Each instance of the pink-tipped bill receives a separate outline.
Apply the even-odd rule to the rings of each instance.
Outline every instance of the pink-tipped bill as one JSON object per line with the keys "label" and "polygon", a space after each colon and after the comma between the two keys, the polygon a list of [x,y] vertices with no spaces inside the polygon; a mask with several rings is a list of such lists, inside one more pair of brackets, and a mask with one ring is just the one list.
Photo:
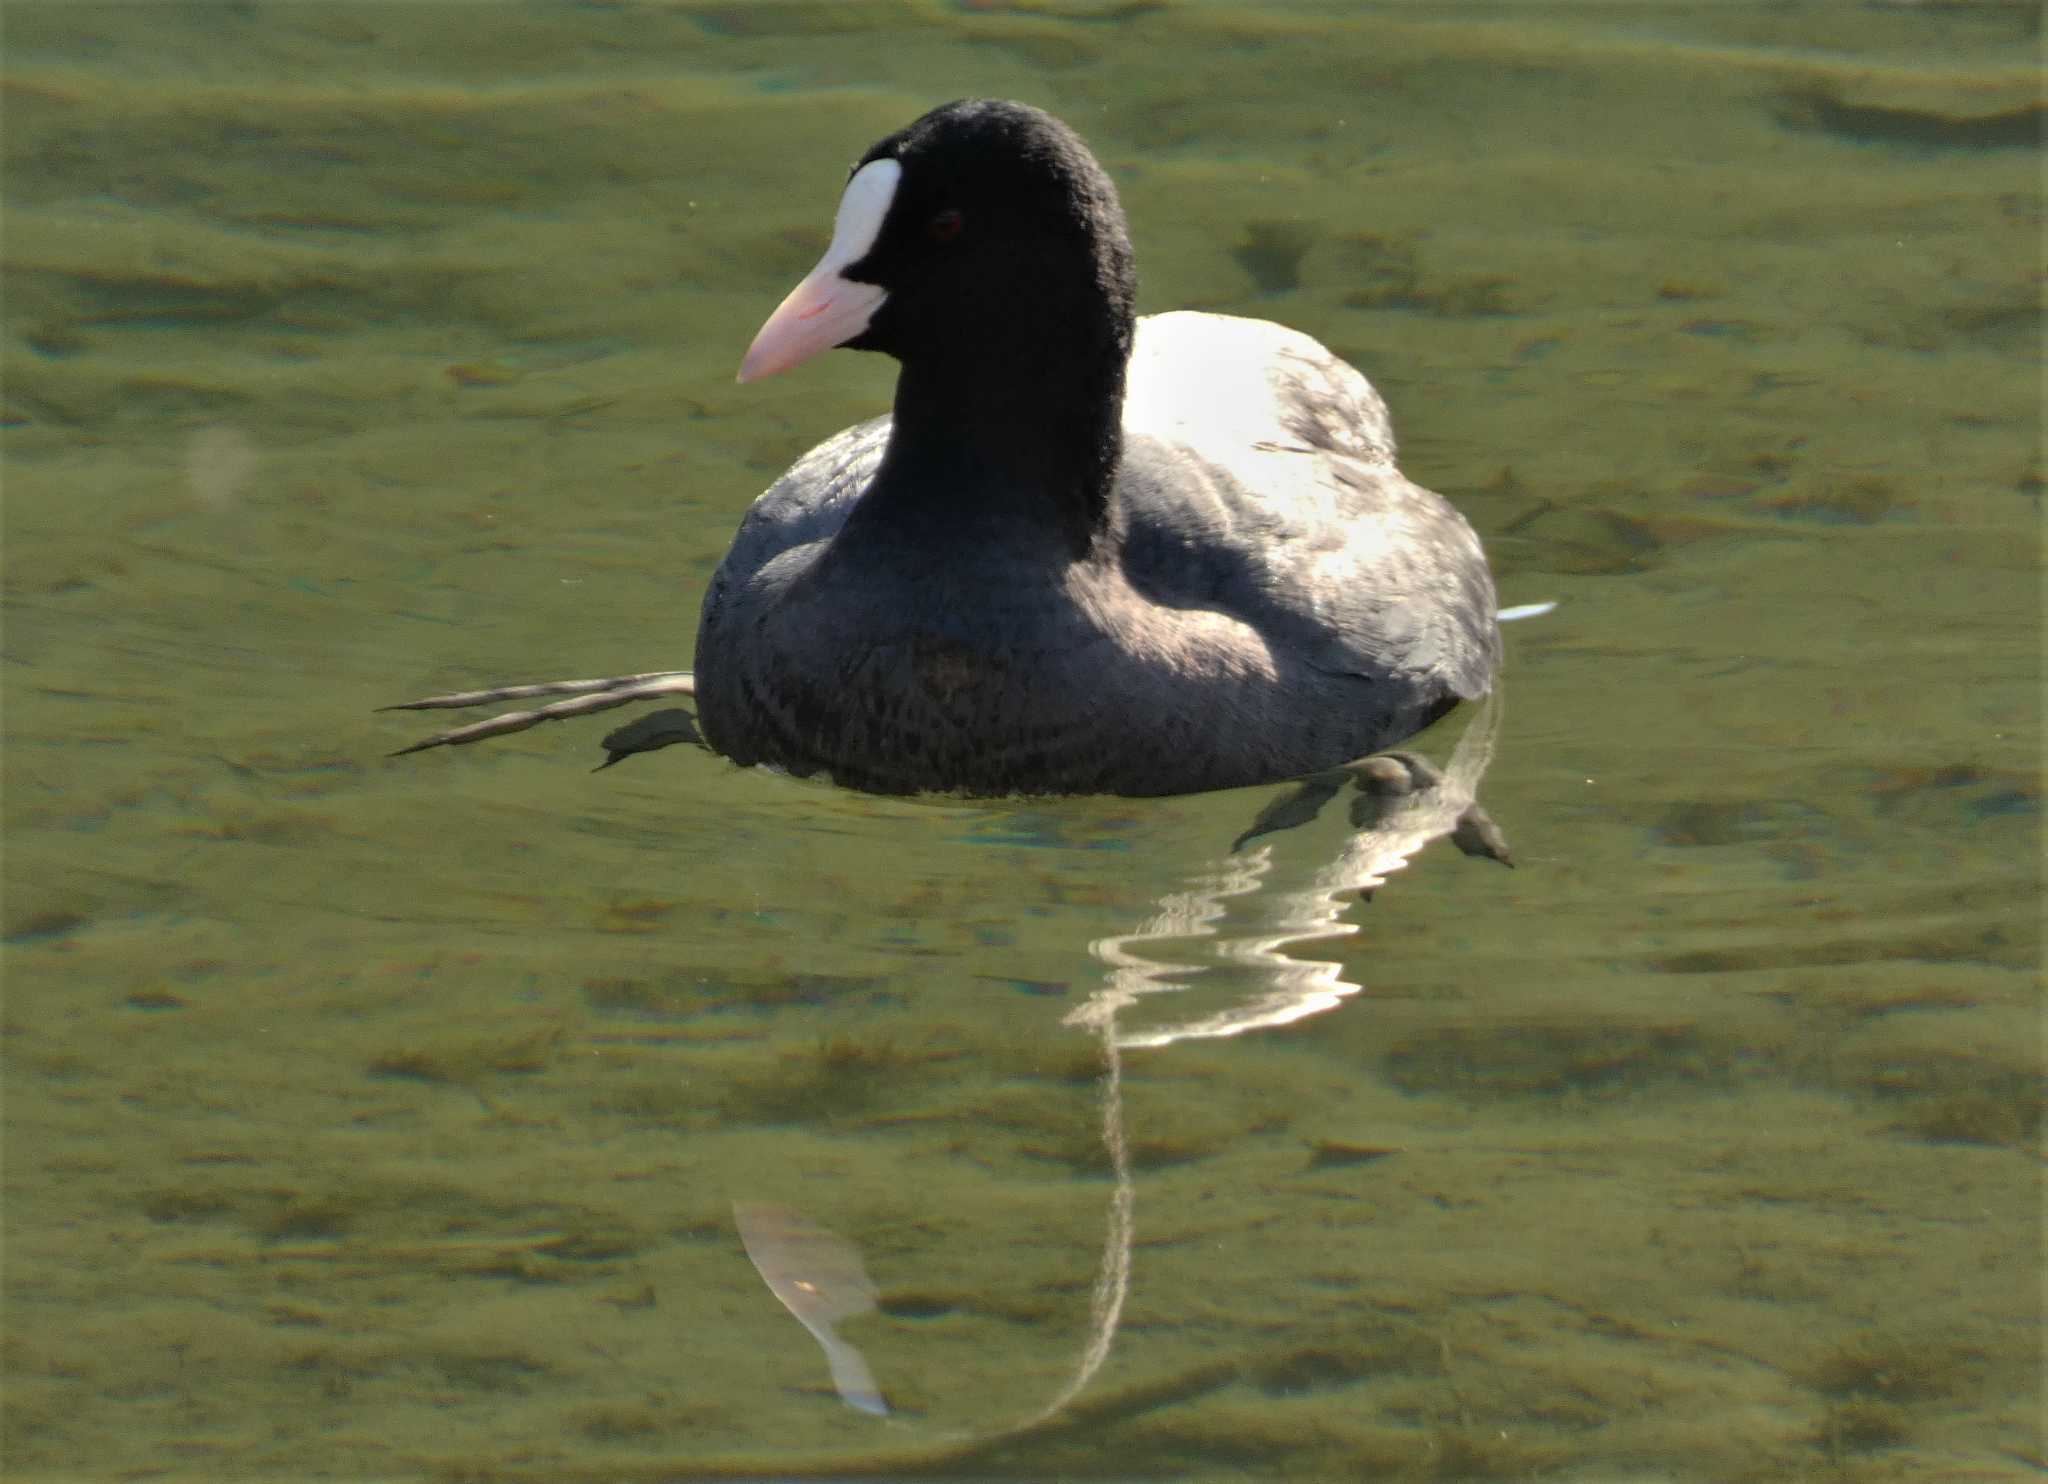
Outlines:
{"label": "pink-tipped bill", "polygon": [[862,166],[848,181],[837,212],[832,241],[817,265],[788,295],[759,330],[742,361],[736,380],[744,384],[794,367],[825,350],[857,337],[868,325],[887,292],[879,286],[846,278],[843,271],[867,256],[881,232],[903,168],[897,161],[882,157]]}
{"label": "pink-tipped bill", "polygon": [[739,366],[737,382],[748,383],[782,372],[859,335],[886,294],[880,286],[852,281],[820,264],[790,292],[759,330]]}

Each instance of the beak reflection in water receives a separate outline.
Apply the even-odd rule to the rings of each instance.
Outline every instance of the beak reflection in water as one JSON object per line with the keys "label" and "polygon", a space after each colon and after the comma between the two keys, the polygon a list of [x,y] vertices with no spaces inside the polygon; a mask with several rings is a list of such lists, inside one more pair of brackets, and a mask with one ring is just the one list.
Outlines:
{"label": "beak reflection in water", "polygon": [[747,1254],[769,1289],[809,1331],[824,1350],[834,1385],[847,1406],[876,1417],[890,1413],[866,1360],[856,1348],[838,1336],[835,1326],[844,1320],[876,1310],[876,1292],[855,1246],[786,1207],[736,1202],[733,1213]]}

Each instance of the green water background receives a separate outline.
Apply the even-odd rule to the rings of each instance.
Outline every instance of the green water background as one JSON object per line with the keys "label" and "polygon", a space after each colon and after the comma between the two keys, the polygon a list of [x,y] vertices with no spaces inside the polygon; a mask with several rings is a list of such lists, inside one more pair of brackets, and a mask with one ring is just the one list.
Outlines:
{"label": "green water background", "polygon": [[[2040,166],[2035,6],[154,5],[5,7],[5,1466],[9,1478],[685,1477],[724,1470],[895,1472],[1044,1402],[1080,1346],[1107,1200],[1091,1041],[1058,1022],[1102,978],[1087,943],[1135,924],[1269,795],[1021,807],[877,802],[669,751],[593,776],[595,723],[387,762],[421,725],[370,708],[441,688],[688,664],[698,596],[747,500],[813,441],[885,403],[890,367],[847,354],[754,388],[730,380],[751,330],[823,246],[844,166],[872,139],[949,96],[1007,94],[1055,109],[1091,139],[1126,196],[1148,310],[1191,306],[1284,319],[1361,364],[1389,398],[1409,474],[1457,499],[1489,542],[1505,602],[1562,601],[1512,634],[1504,742],[1485,795],[1518,850],[1513,874],[1438,846],[1383,890],[1336,953],[1364,994],[1288,1031],[1131,1057],[1138,1238],[1128,1319],[1107,1369],[1060,1424],[942,1460],[960,1475],[1664,1479],[2039,1477]],[[814,1345],[757,1283],[732,1233],[733,1199],[784,1201],[860,1244],[884,1311],[849,1325],[897,1410],[893,1426],[838,1406]]]}

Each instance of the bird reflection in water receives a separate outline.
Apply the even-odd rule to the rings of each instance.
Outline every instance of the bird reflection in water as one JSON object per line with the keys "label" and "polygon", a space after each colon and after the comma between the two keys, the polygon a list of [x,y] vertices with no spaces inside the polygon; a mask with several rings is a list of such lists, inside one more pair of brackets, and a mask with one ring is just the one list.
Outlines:
{"label": "bird reflection in water", "polygon": [[[1195,871],[1187,889],[1160,897],[1156,912],[1132,932],[1092,941],[1090,953],[1108,969],[1103,985],[1062,1022],[1095,1033],[1102,1047],[1101,1128],[1112,1176],[1104,1250],[1092,1295],[1089,1336],[1067,1382],[1049,1402],[1005,1431],[1023,1432],[1055,1416],[1084,1389],[1109,1355],[1129,1288],[1135,1197],[1122,1104],[1122,1052],[1291,1024],[1339,1005],[1362,987],[1343,978],[1339,963],[1292,957],[1289,947],[1358,932],[1343,915],[1431,841],[1449,836],[1466,852],[1508,862],[1506,843],[1477,802],[1478,786],[1492,760],[1504,706],[1498,686],[1480,705],[1442,772],[1406,754],[1398,755],[1399,780],[1374,757],[1347,772],[1359,789],[1341,852],[1301,890],[1266,890],[1274,862],[1270,845],[1238,853],[1254,836],[1303,823],[1338,791],[1317,780],[1268,808],[1225,857]],[[1204,970],[1198,965],[1143,957],[1136,948],[1203,939],[1222,960],[1251,969],[1258,987],[1250,996],[1167,1023],[1129,1027],[1119,1017],[1172,1004]],[[1251,935],[1218,932],[1233,899],[1256,905],[1264,930]]]}
{"label": "bird reflection in water", "polygon": [[[1089,1384],[1111,1352],[1130,1285],[1136,1199],[1122,1104],[1123,1053],[1291,1024],[1338,1005],[1360,991],[1337,963],[1292,956],[1293,946],[1357,933],[1345,914],[1430,842],[1447,836],[1466,852],[1508,862],[1506,843],[1477,804],[1477,788],[1494,755],[1502,706],[1498,690],[1480,706],[1442,771],[1409,754],[1382,755],[1339,774],[1309,781],[1267,808],[1227,855],[1195,871],[1186,888],[1160,898],[1154,913],[1131,932],[1091,942],[1090,952],[1107,970],[1103,984],[1063,1022],[1096,1035],[1102,1049],[1101,1129],[1112,1177],[1103,1251],[1092,1295],[1087,1340],[1066,1379],[1050,1399],[1003,1428],[929,1439],[932,1463],[975,1456],[975,1450],[1037,1427],[1063,1411]],[[837,1322],[876,1308],[876,1294],[852,1245],[782,1206],[737,1204],[734,1208],[747,1252],[769,1287],[824,1347],[835,1385],[848,1405],[880,1417],[889,1412],[864,1358],[835,1332]],[[1275,861],[1270,843],[1243,850],[1256,837],[1305,823],[1348,784],[1356,786],[1348,834],[1337,856],[1298,889],[1272,886]],[[1173,943],[1201,943],[1227,964],[1250,971],[1254,992],[1171,1020],[1129,1024],[1141,1012],[1172,1011],[1208,967],[1140,954]],[[1219,929],[1234,907],[1258,915],[1257,932]]]}
{"label": "bird reflection in water", "polygon": [[853,1244],[784,1206],[735,1202],[734,1215],[745,1251],[769,1289],[823,1347],[834,1386],[849,1407],[876,1417],[890,1413],[869,1367],[859,1350],[839,1336],[835,1327],[841,1321],[876,1310],[876,1291]]}
{"label": "bird reflection in water", "polygon": [[[1089,950],[1108,970],[1103,986],[1064,1020],[1067,1025],[1095,1030],[1109,1051],[1229,1036],[1292,1023],[1329,1009],[1360,990],[1335,962],[1294,957],[1288,950],[1303,943],[1355,935],[1361,928],[1345,915],[1430,842],[1447,836],[1463,851],[1509,863],[1506,842],[1477,803],[1478,786],[1494,756],[1503,704],[1498,687],[1479,707],[1441,772],[1412,753],[1384,754],[1307,782],[1267,807],[1228,855],[1193,872],[1187,888],[1160,897],[1155,913],[1131,932],[1094,940]],[[1279,889],[1270,882],[1276,861],[1270,845],[1242,848],[1262,835],[1301,824],[1348,782],[1356,786],[1349,833],[1336,856],[1299,889]],[[1163,1025],[1127,1023],[1137,1010],[1172,1012],[1195,983],[1215,967],[1142,956],[1139,948],[1198,941],[1225,965],[1249,971],[1253,990],[1212,1010],[1183,1015]],[[1218,929],[1234,901],[1255,917],[1256,929]]]}

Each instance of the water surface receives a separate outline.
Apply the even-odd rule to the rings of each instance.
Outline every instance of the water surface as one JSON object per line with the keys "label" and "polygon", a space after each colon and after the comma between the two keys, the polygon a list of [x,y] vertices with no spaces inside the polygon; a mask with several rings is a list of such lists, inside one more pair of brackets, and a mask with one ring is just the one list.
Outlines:
{"label": "water surface", "polygon": [[[9,1477],[676,1478],[719,1471],[1603,1479],[2018,1477],[2039,1469],[2039,188],[2033,7],[1835,8],[586,4],[9,6],[5,17],[6,1455]],[[698,596],[748,499],[810,443],[886,402],[889,366],[847,354],[754,388],[730,380],[753,327],[822,248],[846,161],[927,106],[968,92],[1016,96],[1056,110],[1091,139],[1126,195],[1148,309],[1191,306],[1284,319],[1356,360],[1388,395],[1410,475],[1454,497],[1488,540],[1506,603],[1562,603],[1515,630],[1485,800],[1516,848],[1515,871],[1431,845],[1319,948],[1351,992],[1292,1026],[1120,1055],[1122,1164],[1103,1140],[1101,1003],[1121,943],[1214,872],[1273,790],[1181,800],[969,805],[864,799],[671,749],[595,775],[597,722],[388,762],[420,723],[371,708],[440,689],[687,664]],[[782,1206],[859,1247],[880,1312],[842,1321],[889,1400],[887,1420],[841,1406],[810,1339],[750,1269],[733,1203]],[[1193,964],[1188,1003],[1221,1010],[1259,993],[1267,967],[1231,955],[1345,846],[1342,811],[1255,845],[1270,880],[1212,913],[1219,938],[1130,951]],[[1077,1397],[1036,1423],[1087,1354],[1124,1167],[1133,1242],[1116,1340]],[[1422,742],[1447,757],[1465,717]]]}

